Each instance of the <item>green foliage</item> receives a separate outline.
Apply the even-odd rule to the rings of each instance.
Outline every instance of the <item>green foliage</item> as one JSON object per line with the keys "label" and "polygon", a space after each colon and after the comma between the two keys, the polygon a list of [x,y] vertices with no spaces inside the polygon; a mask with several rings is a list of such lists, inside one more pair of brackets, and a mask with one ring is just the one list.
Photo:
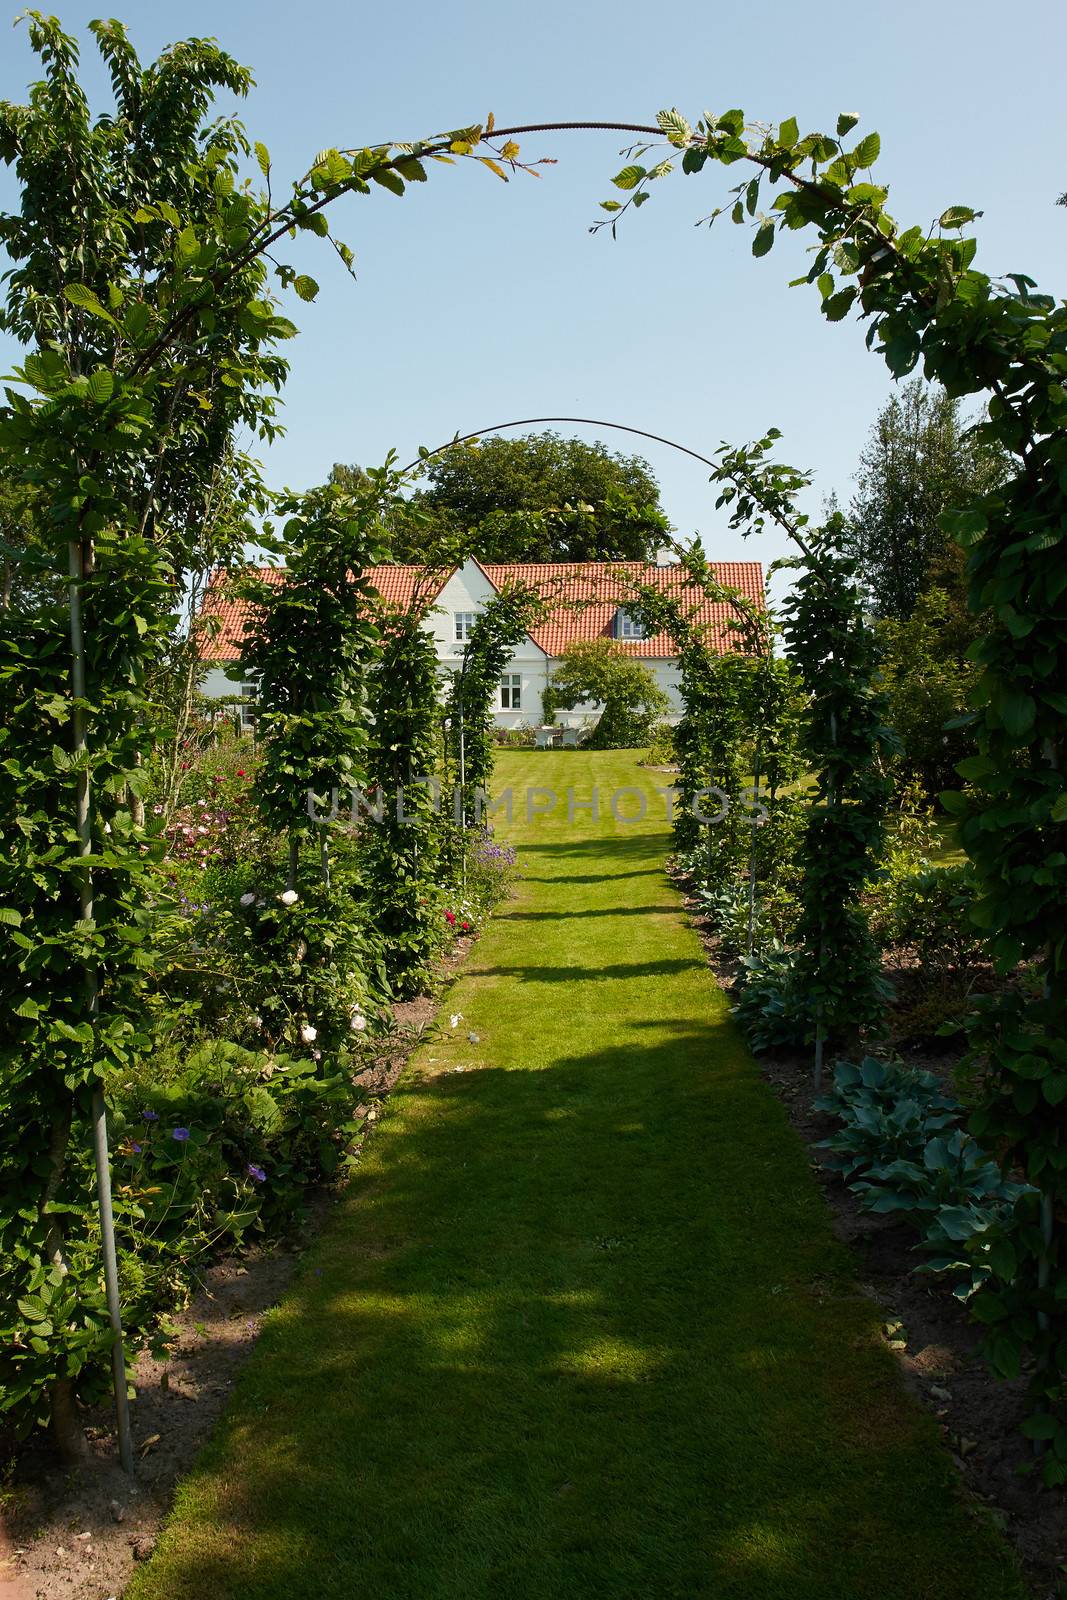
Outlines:
{"label": "green foliage", "polygon": [[984,954],[984,941],[970,919],[976,891],[976,878],[969,862],[953,866],[936,866],[898,875],[890,875],[876,887],[877,903],[871,917],[872,932],[885,944],[914,951],[925,979],[951,973],[964,978]]}
{"label": "green foliage", "polygon": [[[147,691],[148,672],[169,631],[172,604],[187,576],[238,550],[251,530],[236,506],[255,511],[264,501],[257,466],[232,447],[237,428],[268,441],[276,434],[277,395],[288,370],[277,348],[296,331],[269,288],[268,260],[281,290],[309,299],[315,285],[273,252],[300,229],[329,237],[324,208],[345,193],[368,194],[375,179],[396,191],[425,176],[420,155],[473,148],[447,134],[435,143],[327,153],[276,202],[268,152],[255,147],[267,191],[258,193],[241,174],[249,142],[235,119],[205,120],[216,88],[243,94],[250,76],[209,40],[180,43],[143,68],[119,23],[92,24],[119,110],[94,119],[78,77],[78,47],[55,20],[30,12],[27,26],[43,70],[26,106],[0,105],[0,159],[16,170],[19,207],[0,216],[0,242],[12,263],[1,322],[28,352],[0,411],[0,479],[21,482],[48,507],[22,557],[41,597],[0,639],[0,805],[12,824],[12,848],[0,855],[0,924],[5,942],[0,1004],[11,1019],[0,1053],[4,1124],[0,1139],[3,1191],[17,1202],[2,1218],[6,1233],[0,1294],[14,1306],[46,1287],[63,1316],[35,1320],[51,1379],[69,1450],[76,1392],[91,1393],[114,1335],[99,1324],[99,1289],[86,1261],[87,1172],[77,1145],[96,1086],[130,1070],[152,1047],[143,1025],[159,841],[141,825],[136,799],[167,723]],[[308,751],[329,775],[352,727],[345,709]],[[211,507],[222,472],[232,513],[219,520]],[[323,506],[312,497],[291,510],[312,525]],[[271,798],[283,805],[281,770]]]}
{"label": "green foliage", "polygon": [[[944,795],[979,881],[974,917],[1003,971],[1026,959],[1039,965],[1040,997],[1011,994],[985,1007],[973,1039],[987,1054],[987,1093],[971,1127],[984,1144],[1020,1166],[1042,1190],[1039,1198],[1021,1202],[1005,1242],[1020,1266],[1011,1296],[984,1291],[975,1308],[990,1327],[989,1344],[1003,1370],[1019,1370],[1024,1349],[1032,1353],[1034,1398],[1052,1411],[1034,1422],[1034,1437],[1054,1440],[1042,1463],[1046,1483],[1067,1482],[1067,1278],[1057,1267],[1067,1194],[1067,1101],[1061,1055],[1067,1030],[1067,951],[1061,911],[1067,895],[1067,813],[1062,736],[1067,694],[1067,570],[1063,557],[1067,487],[1067,309],[1018,272],[999,282],[973,268],[977,242],[960,233],[978,214],[969,206],[949,206],[933,231],[923,224],[901,229],[886,210],[887,188],[858,178],[875,147],[871,136],[848,149],[851,120],[839,122],[837,138],[814,132],[795,142],[761,129],[746,139],[744,114],[699,122],[681,160],[683,171],[696,174],[710,163],[745,162],[753,176],[736,188],[731,215],[741,225],[757,213],[764,186],[783,187],[772,203],[774,229],[814,229],[818,240],[805,281],[817,286],[826,318],[839,321],[854,306],[868,322],[867,342],[901,378],[922,362],[925,375],[952,396],[988,393],[986,416],[972,431],[973,442],[990,460],[1011,462],[1003,478],[960,509],[942,513],[942,528],[965,552],[969,608],[985,622],[971,653],[978,670],[968,719],[978,750],[959,765],[970,791]],[[626,203],[632,205],[666,169],[651,168]]]}
{"label": "green foliage", "polygon": [[373,896],[375,922],[383,939],[387,974],[397,996],[407,999],[426,986],[432,960],[444,941],[444,896],[439,882],[450,825],[446,815],[437,816],[431,784],[442,767],[438,758],[441,710],[438,698],[438,661],[433,637],[421,626],[426,598],[406,612],[388,614],[384,620],[381,661],[371,683],[372,740],[368,754],[368,771],[375,797],[381,795],[381,820],[365,823],[363,839],[369,893]]}
{"label": "green foliage", "polygon": [[841,518],[834,514],[822,528],[809,528],[807,516],[795,510],[795,496],[811,482],[804,472],[767,456],[778,435],[773,429],[753,446],[722,450],[713,478],[724,485],[716,505],[729,505],[731,525],[759,531],[769,520],[780,525],[803,551],[794,587],[783,607],[783,635],[808,699],[799,736],[805,766],[816,773],[816,789],[799,854],[801,911],[796,924],[795,980],[816,1052],[816,1079],[821,1071],[822,1048],[880,1023],[889,993],[860,898],[880,856],[885,808],[890,790],[884,764],[898,746],[886,722],[887,700],[878,683],[879,649],[863,610],[854,560],[841,551]]}
{"label": "green foliage", "polygon": [[546,602],[538,589],[521,582],[509,582],[480,609],[464,651],[460,669],[452,675],[447,697],[448,751],[455,779],[460,782],[460,740],[462,723],[463,753],[462,814],[469,819],[473,809],[470,797],[478,788],[488,795],[492,775],[495,726],[494,711],[499,682],[516,648],[546,612]]}
{"label": "green foliage", "polygon": [[378,660],[378,637],[373,591],[362,570],[381,558],[379,503],[391,486],[386,472],[356,496],[333,484],[281,502],[286,561],[285,580],[274,585],[252,577],[242,585],[246,597],[253,601],[251,622],[242,647],[242,667],[258,685],[259,730],[267,745],[265,759],[257,775],[257,797],[266,821],[295,840],[315,829],[308,805],[325,818],[335,791],[345,794],[366,784],[364,753],[368,740],[367,680],[370,666]]}
{"label": "green foliage", "polygon": [[890,397],[878,415],[860,459],[856,491],[846,517],[846,540],[857,560],[860,578],[877,616],[906,622],[930,583],[931,573],[944,565],[949,538],[940,524],[942,512],[967,505],[1004,479],[1008,463],[1002,450],[991,455],[989,445],[967,430],[959,398],[915,378]]}
{"label": "green foliage", "polygon": [[798,1050],[815,1035],[817,1017],[807,989],[797,973],[795,951],[772,939],[751,955],[743,956],[733,999],[734,1010],[746,1034],[751,1049],[758,1053]]}
{"label": "green foliage", "polygon": [[958,765],[974,751],[974,734],[966,714],[969,697],[978,677],[974,666],[954,652],[951,635],[951,600],[945,591],[934,587],[920,595],[908,620],[887,619],[878,626],[885,691],[889,696],[890,718],[901,745],[894,764],[895,772],[905,783],[917,780],[931,797],[952,785]]}
{"label": "green foliage", "polygon": [[675,739],[675,727],[671,723],[661,722],[652,728],[647,751],[640,764],[646,766],[657,766],[668,767],[674,765],[677,759],[677,751]]}
{"label": "green foliage", "polygon": [[579,705],[603,706],[603,711],[586,744],[595,749],[627,749],[644,747],[653,727],[669,708],[667,697],[657,684],[651,671],[639,660],[610,639],[579,640],[562,650],[560,664],[541,698],[545,719],[551,722],[558,710],[572,710]]}
{"label": "green foliage", "polygon": [[921,1246],[930,1258],[914,1270],[955,1277],[954,1293],[963,1301],[992,1284],[994,1277],[1013,1265],[994,1241],[1017,1207],[1036,1193],[1027,1186],[1004,1179],[998,1166],[963,1129],[964,1107],[931,1075],[867,1057],[859,1066],[840,1061],[835,1069],[832,1090],[817,1101],[815,1107],[836,1117],[841,1127],[818,1147],[827,1152],[824,1164],[841,1174],[869,1212],[905,1216],[919,1233]]}
{"label": "green foliage", "polygon": [[[165,1310],[187,1294],[214,1253],[252,1238],[276,1236],[289,1228],[309,1184],[339,1173],[362,1122],[354,1115],[358,1096],[345,1072],[322,1073],[308,1055],[298,1058],[211,1040],[189,1046],[184,1040],[177,1049],[163,1045],[148,1062],[132,1064],[111,1087],[116,1229],[121,1255],[125,1330],[134,1349],[165,1336]],[[84,1399],[102,1398],[110,1331],[99,1276],[99,1238],[92,1209],[83,1196],[92,1182],[87,1156],[88,1130],[80,1124],[73,1129],[73,1154],[53,1204],[73,1234],[64,1272],[40,1263],[47,1241],[37,1240],[17,1216],[0,1215],[0,1249],[23,1269],[17,1292],[15,1273],[0,1281],[0,1409],[21,1435],[48,1416],[50,1389],[59,1376],[75,1380]]]}
{"label": "green foliage", "polygon": [[590,444],[548,431],[517,438],[493,437],[443,451],[426,462],[430,487],[415,497],[415,504],[429,514],[429,526],[398,527],[397,560],[425,561],[427,536],[437,531],[464,538],[480,560],[494,562],[550,562],[621,559],[652,560],[669,527],[659,503],[659,488],[643,458],[610,453],[600,442]]}

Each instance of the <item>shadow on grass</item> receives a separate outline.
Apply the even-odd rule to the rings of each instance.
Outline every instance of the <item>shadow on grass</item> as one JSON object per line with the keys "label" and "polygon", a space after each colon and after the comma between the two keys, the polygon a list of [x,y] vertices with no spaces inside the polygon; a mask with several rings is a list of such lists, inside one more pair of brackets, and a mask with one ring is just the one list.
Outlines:
{"label": "shadow on grass", "polygon": [[704,962],[694,958],[667,958],[663,959],[606,964],[586,967],[578,963],[571,965],[502,965],[472,968],[472,974],[481,977],[511,977],[522,983],[571,983],[576,980],[592,983],[604,981],[622,981],[652,977],[669,977],[685,971],[704,970]]}
{"label": "shadow on grass", "polygon": [[498,922],[535,922],[556,923],[586,918],[614,916],[673,915],[677,913],[677,906],[649,904],[634,906],[612,906],[582,909],[574,911],[499,911],[494,914]]}
{"label": "shadow on grass", "polygon": [[871,1307],[855,1291],[800,1148],[727,1022],[680,1016],[617,1031],[611,1047],[576,1051],[540,1071],[471,1070],[410,1077],[398,1091],[338,1214],[245,1372],[228,1422],[183,1496],[178,1520],[129,1600],[338,1600],[359,1594],[382,1600],[624,1600],[632,1596],[771,1600],[883,1600],[890,1571],[894,1600],[1003,1600],[1020,1594],[999,1540],[959,1505],[931,1426],[904,1396]]}

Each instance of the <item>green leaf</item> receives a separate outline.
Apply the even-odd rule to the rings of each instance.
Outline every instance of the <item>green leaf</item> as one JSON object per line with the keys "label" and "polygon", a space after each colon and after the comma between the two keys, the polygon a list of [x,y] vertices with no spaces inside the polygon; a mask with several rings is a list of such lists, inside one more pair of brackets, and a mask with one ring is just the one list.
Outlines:
{"label": "green leaf", "polygon": [[260,142],[254,143],[254,150],[261,172],[265,178],[269,178],[271,163],[269,152],[266,146]]}
{"label": "green leaf", "polygon": [[631,164],[623,168],[612,180],[614,185],[622,190],[633,190],[646,175],[646,168],[635,164]]}
{"label": "green leaf", "polygon": [[1002,696],[997,705],[1003,726],[1012,737],[1019,738],[1026,734],[1034,724],[1036,713],[1036,703],[1030,695],[1018,691]]}
{"label": "green leaf", "polygon": [[974,220],[976,214],[973,209],[965,206],[953,206],[945,210],[939,218],[939,226],[943,228],[958,228]]}
{"label": "green leaf", "polygon": [[680,148],[688,144],[692,138],[692,129],[689,123],[675,107],[669,110],[662,110],[657,115],[657,122],[661,130],[665,133],[671,144]]}
{"label": "green leaf", "polygon": [[369,175],[374,181],[395,195],[402,196],[405,190],[404,182],[397,172],[387,166],[373,171]]}
{"label": "green leaf", "polygon": [[791,149],[797,142],[799,134],[798,123],[796,117],[788,117],[780,126],[777,143]]}
{"label": "green leaf", "polygon": [[301,274],[296,277],[293,282],[293,287],[298,296],[303,300],[309,302],[314,301],[319,291],[318,282],[309,276]]}
{"label": "green leaf", "polygon": [[415,181],[420,182],[428,181],[425,168],[417,158],[412,157],[405,160],[401,160],[396,163],[396,169],[407,182]]}
{"label": "green leaf", "polygon": [[762,224],[755,234],[752,246],[752,254],[756,257],[761,257],[767,254],[773,246],[775,232],[774,223],[768,221]]}
{"label": "green leaf", "polygon": [[118,327],[116,320],[102,304],[94,292],[82,283],[64,285],[63,293],[69,303]]}
{"label": "green leaf", "polygon": [[88,388],[90,396],[97,405],[104,405],[111,399],[114,392],[114,379],[112,373],[104,368],[99,368],[90,376]]}
{"label": "green leaf", "polygon": [[838,116],[836,127],[836,132],[839,139],[845,137],[858,123],[860,119],[859,115],[854,113],[843,113]]}
{"label": "green leaf", "polygon": [[1052,1415],[1038,1413],[1026,1418],[1019,1424],[1019,1431],[1027,1438],[1038,1440],[1050,1440],[1056,1437],[1060,1425]]}
{"label": "green leaf", "polygon": [[862,168],[870,167],[876,160],[880,152],[880,137],[877,132],[873,132],[864,137],[850,154],[849,159],[855,167]]}
{"label": "green leaf", "polygon": [[848,313],[857,296],[858,290],[854,287],[847,287],[830,296],[824,301],[822,309],[828,321],[835,322],[842,320]]}

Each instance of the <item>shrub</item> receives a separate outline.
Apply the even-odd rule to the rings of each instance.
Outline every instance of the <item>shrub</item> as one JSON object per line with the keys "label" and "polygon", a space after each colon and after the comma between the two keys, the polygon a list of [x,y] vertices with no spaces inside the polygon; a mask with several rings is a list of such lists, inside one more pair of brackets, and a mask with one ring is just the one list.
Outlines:
{"label": "shrub", "polygon": [[953,1292],[965,1301],[1005,1266],[996,1242],[1021,1200],[1036,1192],[1003,1176],[999,1167],[963,1128],[964,1108],[932,1075],[867,1057],[859,1066],[844,1061],[836,1065],[832,1090],[815,1101],[816,1108],[834,1115],[842,1126],[816,1148],[828,1152],[824,1164],[840,1174],[870,1213],[906,1215],[920,1235],[920,1245],[931,1257],[914,1270],[958,1277]]}
{"label": "shrub", "polygon": [[927,868],[888,877],[876,897],[871,919],[872,930],[884,945],[911,949],[919,960],[924,975],[934,980],[947,973],[963,975],[973,968],[983,955],[984,943],[970,916],[978,890],[974,871],[969,862],[951,866]]}
{"label": "shrub", "polygon": [[628,749],[646,747],[653,728],[669,708],[669,701],[647,666],[609,639],[582,640],[565,648],[559,666],[541,699],[545,718],[551,722],[559,709],[571,710],[580,704],[603,705],[603,711],[587,743],[591,749]]}
{"label": "shrub", "polygon": [[670,767],[675,765],[677,760],[674,726],[667,722],[660,722],[652,728],[648,749],[638,765],[657,767]]}
{"label": "shrub", "polygon": [[801,1049],[810,1037],[815,1022],[814,1013],[803,985],[798,979],[795,953],[772,940],[760,953],[744,957],[734,992],[733,1008],[747,1035],[750,1046],[756,1053]]}

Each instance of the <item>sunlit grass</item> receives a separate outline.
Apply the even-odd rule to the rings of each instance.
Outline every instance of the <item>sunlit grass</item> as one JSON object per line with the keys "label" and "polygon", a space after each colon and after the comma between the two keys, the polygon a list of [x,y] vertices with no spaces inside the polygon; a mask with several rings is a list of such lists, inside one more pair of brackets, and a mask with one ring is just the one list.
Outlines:
{"label": "sunlit grass", "polygon": [[512,828],[527,870],[518,898],[493,921],[443,1008],[445,1034],[426,1045],[404,1075],[349,1191],[245,1372],[224,1426],[185,1488],[155,1560],[135,1578],[129,1600],[562,1600],[661,1600],[1019,1600],[1023,1593],[1001,1537],[964,1503],[932,1422],[909,1401],[879,1334],[880,1312],[859,1294],[800,1145],[744,1047],[662,868],[669,841],[653,781],[627,753],[503,752],[496,787],[642,785],[651,796],[643,825],[561,816]]}

